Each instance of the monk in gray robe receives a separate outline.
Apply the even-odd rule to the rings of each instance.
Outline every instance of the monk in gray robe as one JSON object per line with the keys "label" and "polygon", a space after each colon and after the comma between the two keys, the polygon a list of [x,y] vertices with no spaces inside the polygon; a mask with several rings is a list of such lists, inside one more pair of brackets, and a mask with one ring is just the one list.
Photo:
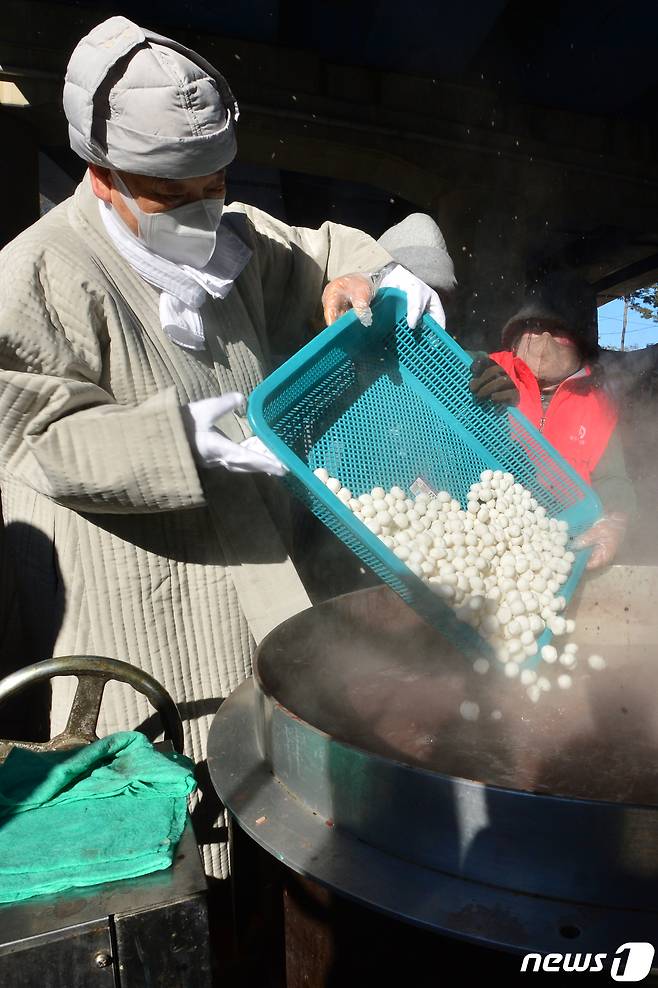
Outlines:
{"label": "monk in gray robe", "polygon": [[[281,463],[248,432],[243,400],[271,369],[274,354],[293,351],[327,321],[353,306],[366,321],[375,283],[406,289],[413,322],[426,308],[440,319],[438,295],[391,260],[390,255],[362,232],[327,222],[317,230],[292,228],[255,208],[236,203],[223,210],[227,168],[235,155],[239,108],[224,77],[197,53],[114,16],[82,38],[68,64],[63,100],[72,148],[89,166],[77,191],[7,246],[0,255],[0,481],[6,530],[23,533],[13,552],[23,621],[34,630],[32,662],[53,654],[104,655],[131,662],[157,677],[182,708],[187,753],[202,763],[210,720],[222,700],[250,674],[254,646],[266,632],[309,602],[287,554]],[[116,683],[106,690],[100,729],[103,733],[136,726],[151,713],[143,697]],[[226,845],[215,814],[206,813],[212,833],[198,832],[208,873],[226,874]],[[68,679],[54,690],[53,728],[62,727]],[[41,548],[35,556],[29,532]]]}

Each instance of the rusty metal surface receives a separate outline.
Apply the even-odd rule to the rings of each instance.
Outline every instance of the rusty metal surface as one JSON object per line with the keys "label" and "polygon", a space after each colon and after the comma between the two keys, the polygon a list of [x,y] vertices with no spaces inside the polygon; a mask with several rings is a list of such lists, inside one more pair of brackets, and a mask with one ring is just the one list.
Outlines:
{"label": "rusty metal surface", "polygon": [[[473,673],[469,662],[387,589],[378,588],[339,598],[300,614],[281,626],[262,643],[256,658],[256,678],[263,692],[284,709],[333,737],[379,755],[456,777],[502,787],[564,796],[658,805],[658,614],[656,569],[616,567],[587,583],[573,607],[582,657],[594,652],[604,654],[609,668],[595,674],[582,660],[571,691],[554,689],[532,705],[523,686],[500,675],[481,677]],[[464,699],[478,701],[482,713],[476,724],[462,720],[458,709]],[[494,708],[502,711],[502,720],[492,721],[489,715]]]}
{"label": "rusty metal surface", "polygon": [[109,679],[104,676],[79,675],[77,688],[72,703],[71,709],[65,729],[64,734],[76,739],[80,738],[91,741],[97,740],[96,729],[105,686]]}

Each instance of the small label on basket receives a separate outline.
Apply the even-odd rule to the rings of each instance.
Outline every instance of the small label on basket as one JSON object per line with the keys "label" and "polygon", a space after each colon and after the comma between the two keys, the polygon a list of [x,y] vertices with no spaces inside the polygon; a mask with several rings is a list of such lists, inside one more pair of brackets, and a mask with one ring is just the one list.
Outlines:
{"label": "small label on basket", "polygon": [[422,494],[424,494],[434,498],[438,492],[433,488],[422,478],[418,477],[410,486],[410,492],[415,496]]}

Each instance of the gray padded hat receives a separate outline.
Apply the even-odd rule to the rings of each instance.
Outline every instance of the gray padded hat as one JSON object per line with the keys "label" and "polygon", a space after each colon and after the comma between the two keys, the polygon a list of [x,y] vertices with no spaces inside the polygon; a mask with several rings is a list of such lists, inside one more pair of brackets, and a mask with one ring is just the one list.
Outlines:
{"label": "gray padded hat", "polygon": [[234,159],[237,148],[235,127],[239,114],[237,103],[224,77],[202,57],[177,42],[143,29],[122,16],[114,16],[98,25],[78,43],[68,63],[63,98],[72,149],[87,162],[131,173],[174,179],[182,179],[209,175],[225,167]]}
{"label": "gray padded hat", "polygon": [[378,242],[394,259],[435,290],[444,293],[454,290],[457,284],[452,260],[448,252],[444,238],[439,227],[429,215],[421,213],[413,213],[387,231],[380,237]]}

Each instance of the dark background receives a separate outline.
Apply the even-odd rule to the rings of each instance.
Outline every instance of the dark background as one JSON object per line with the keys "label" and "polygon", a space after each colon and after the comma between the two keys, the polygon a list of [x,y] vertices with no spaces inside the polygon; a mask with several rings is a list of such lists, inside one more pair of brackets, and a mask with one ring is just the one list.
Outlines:
{"label": "dark background", "polygon": [[327,218],[361,227],[376,236],[413,210],[429,211],[442,227],[455,262],[460,289],[447,306],[451,331],[466,343],[495,342],[501,323],[514,308],[521,285],[546,269],[575,268],[597,287],[600,302],[658,278],[658,201],[656,119],[658,6],[654,2],[471,0],[467,3],[328,0],[253,0],[209,2],[125,0],[123,4],[73,3],[62,0],[4,0],[0,36],[0,132],[2,136],[0,240],[5,241],[34,218],[38,209],[64,197],[82,173],[81,163],[69,152],[60,96],[66,62],[77,40],[99,20],[118,12],[189,44],[217,64],[230,80],[241,106],[239,159],[231,169],[231,196],[260,206],[293,224],[317,225]]}

